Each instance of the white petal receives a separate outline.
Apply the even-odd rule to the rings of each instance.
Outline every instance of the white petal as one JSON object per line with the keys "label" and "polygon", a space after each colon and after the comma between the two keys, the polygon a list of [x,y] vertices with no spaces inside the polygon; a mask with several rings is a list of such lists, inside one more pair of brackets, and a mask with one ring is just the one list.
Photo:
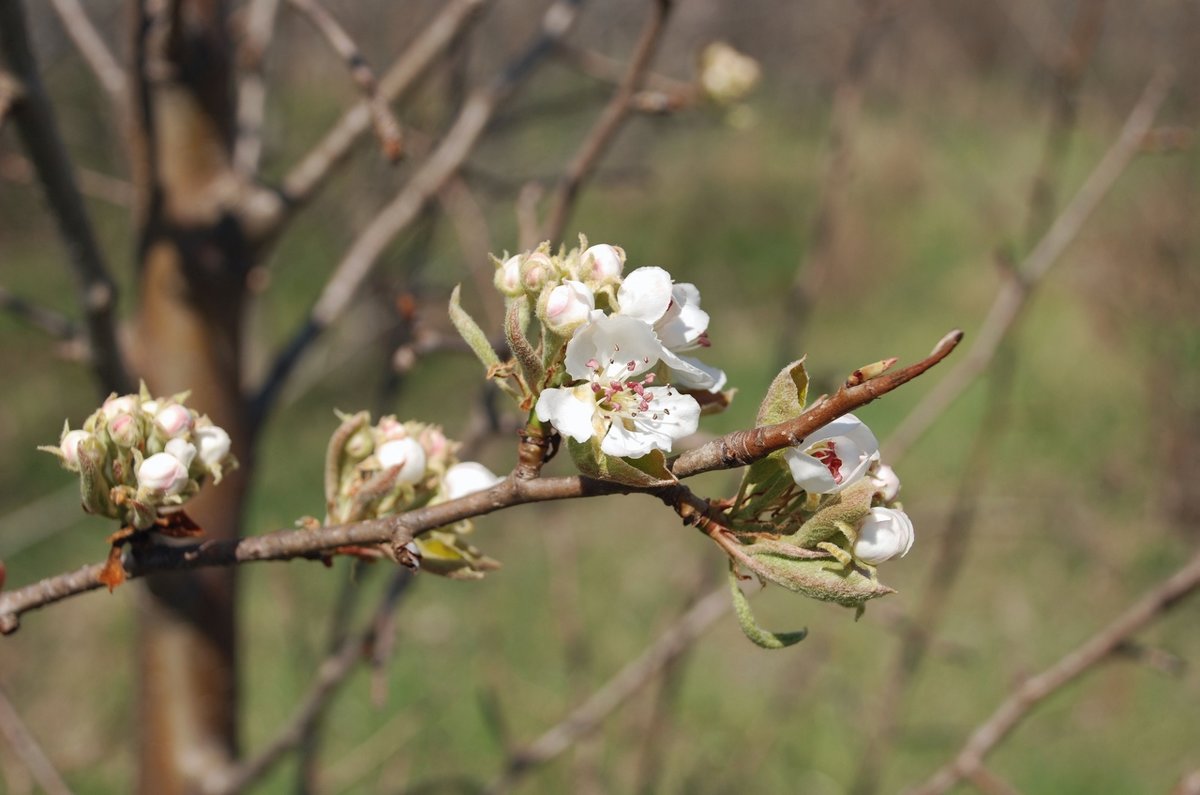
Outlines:
{"label": "white petal", "polygon": [[612,423],[601,444],[601,451],[606,455],[617,457],[638,458],[647,454],[656,447],[654,436],[635,430],[626,429],[619,418]]}
{"label": "white petal", "polygon": [[794,480],[798,486],[810,493],[819,494],[832,493],[840,489],[829,470],[821,461],[795,448],[788,448],[783,452],[783,456],[788,465]]}
{"label": "white petal", "polygon": [[196,429],[194,434],[198,448],[198,454],[202,463],[211,468],[221,463],[229,453],[231,448],[231,440],[228,434],[223,428],[216,426],[204,426]]}
{"label": "white petal", "polygon": [[674,351],[682,351],[700,346],[698,341],[707,330],[709,323],[709,314],[701,309],[699,291],[691,283],[675,284],[672,291],[672,303],[668,310],[656,325],[656,332],[665,346]]}
{"label": "white petal", "polygon": [[456,464],[447,470],[443,481],[447,498],[456,499],[463,496],[490,488],[502,479],[480,463],[467,461]]}
{"label": "white petal", "polygon": [[580,260],[587,278],[597,281],[614,281],[619,278],[624,266],[625,256],[622,249],[608,244],[596,244],[585,250],[581,255]]}
{"label": "white petal", "polygon": [[670,453],[674,441],[694,433],[698,427],[700,407],[697,401],[689,395],[684,395],[666,387],[654,387],[645,390],[647,395],[652,396],[649,410],[638,412],[636,417],[615,418],[601,445],[602,452],[608,455],[627,457],[640,457],[655,448]]}
{"label": "white petal", "polygon": [[560,433],[581,443],[585,442],[595,434],[593,419],[595,415],[595,404],[593,399],[585,401],[576,396],[576,391],[586,390],[590,387],[580,387],[575,389],[567,388],[553,388],[542,391],[535,407],[536,416],[543,422],[550,422]]}
{"label": "white petal", "polygon": [[193,444],[188,442],[182,438],[173,438],[166,443],[165,448],[165,452],[175,457],[182,465],[185,468],[189,468],[197,453],[197,448]]}
{"label": "white petal", "polygon": [[632,317],[652,325],[662,317],[670,305],[672,296],[672,281],[669,273],[662,268],[654,267],[643,267],[635,270],[626,276],[618,292],[617,298],[621,315]]}
{"label": "white petal", "polygon": [[602,367],[604,381],[616,380],[623,381],[651,369],[658,361],[663,349],[650,327],[635,319],[619,315],[596,317],[589,323],[578,330],[566,347],[566,371],[576,379],[591,379],[594,373],[588,363],[594,361]]}
{"label": "white petal", "polygon": [[726,375],[723,370],[706,364],[692,357],[676,356],[677,361],[683,363],[685,367],[670,366],[670,381],[674,384],[692,390],[706,390],[714,393],[720,391],[726,384]]}
{"label": "white petal", "polygon": [[871,514],[862,522],[854,548],[854,555],[865,563],[876,565],[895,557],[903,557],[911,549],[914,539],[914,529],[910,518],[901,510],[877,507],[871,509]]}

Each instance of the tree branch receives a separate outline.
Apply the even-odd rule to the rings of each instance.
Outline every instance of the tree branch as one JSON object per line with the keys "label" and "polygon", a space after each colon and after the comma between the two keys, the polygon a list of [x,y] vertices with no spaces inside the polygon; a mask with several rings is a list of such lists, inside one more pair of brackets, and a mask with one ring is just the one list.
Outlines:
{"label": "tree branch", "polygon": [[885,444],[884,457],[888,460],[899,460],[908,449],[989,364],[1002,341],[1026,304],[1029,293],[1065,251],[1136,154],[1166,95],[1171,81],[1169,71],[1160,69],[1148,83],[1124,124],[1118,137],[1072,199],[1017,270],[1015,275],[998,294],[969,352],[922,400],[906,417]]}
{"label": "tree branch", "polygon": [[583,141],[557,184],[546,224],[541,237],[555,243],[559,242],[584,180],[590,175],[630,113],[632,98],[644,80],[666,27],[666,23],[672,6],[672,0],[655,0],[624,74],[610,100]]}
{"label": "tree branch", "polygon": [[1108,625],[1039,674],[1027,680],[1014,690],[986,720],[976,728],[955,758],[937,771],[924,783],[907,791],[908,795],[940,795],[983,767],[986,756],[1015,729],[1028,713],[1046,699],[1116,652],[1129,637],[1146,627],[1200,587],[1200,553],[1180,570],[1126,610]]}
{"label": "tree branch", "polygon": [[102,392],[129,391],[130,383],[117,341],[114,316],[116,289],[94,234],[75,180],[69,156],[59,135],[52,108],[41,83],[28,35],[24,12],[20,0],[0,0],[0,47],[5,63],[24,88],[23,99],[13,107],[12,115],[17,131],[29,154],[67,248],[85,317],[93,364]]}
{"label": "tree branch", "polygon": [[238,60],[242,74],[237,91],[237,134],[233,158],[235,170],[248,178],[258,172],[263,149],[263,133],[267,88],[265,80],[266,53],[274,35],[280,0],[253,0],[246,7]]}
{"label": "tree branch", "polygon": [[74,321],[58,312],[32,303],[10,292],[7,288],[0,286],[0,311],[6,312],[61,341],[73,341],[78,333]]}
{"label": "tree branch", "polygon": [[[119,207],[128,208],[133,207],[135,190],[129,182],[100,172],[81,167],[76,169],[75,176],[81,194],[87,198],[104,201]],[[4,152],[0,157],[0,178],[19,184],[32,185],[37,179],[35,169],[29,160],[19,155]]]}
{"label": "tree branch", "polygon": [[392,202],[382,208],[349,248],[326,284],[309,315],[278,356],[264,382],[249,402],[250,428],[260,423],[292,370],[310,344],[343,313],[387,246],[419,217],[423,209],[454,176],[478,143],[495,111],[570,28],[582,0],[557,0],[544,15],[541,29],[524,51],[489,85],[476,91],[467,100],[449,131]]}
{"label": "tree branch", "polygon": [[491,795],[507,792],[532,769],[553,759],[579,740],[597,729],[606,718],[655,677],[662,670],[690,648],[693,642],[730,610],[731,606],[726,587],[723,586],[702,598],[638,657],[630,662],[584,702],[531,743],[509,756],[504,771],[483,790]]}
{"label": "tree branch", "polygon": [[[297,210],[311,200],[348,155],[356,142],[371,125],[371,114],[367,101],[361,101],[348,111],[304,157],[285,174],[279,190],[282,201],[274,207],[256,224],[255,233],[260,242],[276,236]],[[396,102],[413,86],[448,46],[457,38],[488,0],[451,0],[379,80],[378,93],[384,102]]]}
{"label": "tree branch", "polygon": [[389,108],[387,100],[380,94],[374,72],[350,35],[330,13],[315,0],[288,0],[292,6],[305,16],[346,64],[352,78],[363,94],[370,117],[384,155],[391,162],[397,162],[403,154],[403,142],[401,126]]}
{"label": "tree branch", "polygon": [[[642,493],[675,498],[679,510],[689,493],[680,486],[638,487],[580,476],[521,478],[511,475],[491,489],[391,517],[312,530],[281,529],[268,534],[235,539],[205,541],[191,546],[147,545],[132,549],[124,564],[129,580],[160,571],[173,571],[269,560],[318,559],[331,549],[342,546],[380,544],[402,545],[422,532],[519,504],[615,494]],[[680,480],[707,471],[748,465],[779,449],[800,443],[805,437],[834,419],[872,401],[920,375],[946,357],[963,337],[957,330],[943,338],[928,357],[908,367],[841,390],[820,400],[793,420],[745,431],[734,431],[670,461],[671,472]],[[103,564],[94,564],[11,591],[0,592],[0,633],[9,634],[18,628],[21,614],[100,587]],[[698,506],[687,506],[694,515]]]}
{"label": "tree branch", "polygon": [[51,0],[50,4],[68,35],[103,88],[109,95],[119,120],[123,123],[127,120],[128,102],[127,82],[123,68],[88,17],[79,0]]}
{"label": "tree branch", "polygon": [[0,689],[0,732],[28,769],[40,788],[50,795],[71,795],[71,791],[24,723],[19,714],[2,689]]}

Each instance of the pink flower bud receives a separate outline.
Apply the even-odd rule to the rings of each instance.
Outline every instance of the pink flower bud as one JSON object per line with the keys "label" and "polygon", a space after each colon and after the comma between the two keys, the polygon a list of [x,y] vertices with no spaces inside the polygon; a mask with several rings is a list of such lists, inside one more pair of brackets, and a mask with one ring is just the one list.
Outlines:
{"label": "pink flower bud", "polygon": [[155,454],[144,460],[138,469],[137,474],[138,483],[140,487],[154,493],[168,495],[178,494],[184,488],[188,481],[188,474],[186,469],[177,458],[169,453],[164,452]]}
{"label": "pink flower bud", "polygon": [[527,258],[520,268],[521,280],[524,289],[532,293],[538,293],[554,274],[554,267],[552,261],[545,253],[535,252]]}
{"label": "pink flower bud", "polygon": [[138,409],[138,399],[134,394],[108,398],[102,406],[102,411],[106,419],[111,421],[116,416],[120,414],[132,414]]}
{"label": "pink flower bud", "polygon": [[581,256],[581,262],[584,278],[590,281],[607,282],[615,282],[620,278],[626,259],[623,249],[607,244],[597,244],[586,249]]}
{"label": "pink flower bud", "polygon": [[158,410],[155,416],[155,425],[169,438],[177,436],[190,430],[193,424],[191,412],[185,407],[178,404],[168,404]]}
{"label": "pink flower bud", "polygon": [[595,299],[591,289],[581,282],[571,280],[567,280],[550,290],[546,298],[544,321],[551,330],[561,334],[566,334],[588,320],[591,312],[595,310]]}
{"label": "pink flower bud", "polygon": [[388,441],[381,445],[375,453],[381,467],[385,469],[400,467],[397,482],[413,484],[418,483],[424,476],[426,464],[426,457],[424,449],[415,439],[409,438]]}
{"label": "pink flower bud", "polygon": [[92,436],[84,430],[73,430],[66,433],[63,437],[60,443],[60,449],[64,463],[71,471],[78,471],[79,467],[79,444]]}
{"label": "pink flower bud", "polygon": [[130,414],[117,414],[108,421],[108,432],[113,441],[119,446],[129,448],[137,446],[141,441],[141,432],[135,417]]}
{"label": "pink flower bud", "polygon": [[436,428],[427,428],[422,433],[420,438],[423,447],[429,458],[436,458],[444,454],[447,450],[449,442],[443,432]]}
{"label": "pink flower bud", "polygon": [[498,291],[507,296],[514,297],[521,295],[523,291],[521,284],[521,255],[514,255],[503,262],[497,269],[494,279],[494,283]]}
{"label": "pink flower bud", "polygon": [[399,422],[392,416],[387,416],[380,419],[377,425],[380,435],[385,441],[406,438],[409,434],[403,423]]}

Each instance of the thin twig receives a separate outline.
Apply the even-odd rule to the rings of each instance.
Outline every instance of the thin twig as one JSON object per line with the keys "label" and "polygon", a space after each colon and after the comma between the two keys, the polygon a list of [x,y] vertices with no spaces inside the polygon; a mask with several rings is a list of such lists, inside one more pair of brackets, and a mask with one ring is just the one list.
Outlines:
{"label": "thin twig", "polygon": [[1132,605],[1109,624],[1039,674],[1025,681],[1012,692],[987,719],[976,728],[954,759],[934,773],[927,781],[907,791],[909,795],[939,795],[948,791],[957,783],[981,768],[987,755],[1016,728],[1023,719],[1040,703],[1110,657],[1127,639],[1155,621],[1200,587],[1200,554],[1197,554],[1180,570]]}
{"label": "thin twig", "polygon": [[527,746],[510,756],[502,773],[484,791],[493,795],[507,791],[534,768],[551,760],[599,727],[605,719],[655,677],[665,667],[690,648],[695,639],[705,632],[731,609],[726,587],[722,587],[702,598],[677,622],[661,635],[640,655],[625,666],[589,698]]}
{"label": "thin twig", "polygon": [[11,109],[22,97],[24,90],[20,82],[7,72],[0,71],[0,130],[2,130]]}
{"label": "thin twig", "polygon": [[489,85],[474,92],[467,100],[452,127],[395,198],[378,212],[345,253],[326,284],[309,315],[276,358],[267,378],[249,402],[250,427],[254,427],[266,414],[293,368],[310,345],[333,322],[342,315],[387,246],[419,217],[427,204],[458,171],[481,138],[494,112],[570,28],[582,0],[556,0],[544,16],[540,31],[522,53]]}
{"label": "thin twig", "polygon": [[119,120],[125,122],[128,103],[127,83],[124,70],[88,17],[79,0],[51,0],[50,4],[60,20],[64,28],[105,91],[109,94]]}
{"label": "thin twig", "polygon": [[612,142],[631,110],[631,99],[642,84],[666,27],[666,23],[672,6],[671,0],[654,0],[646,22],[635,46],[627,68],[610,100],[581,144],[556,186],[547,220],[541,237],[554,243],[559,242],[582,185]]}
{"label": "thin twig", "polygon": [[1037,284],[1065,251],[1139,150],[1142,139],[1151,126],[1159,108],[1165,99],[1171,80],[1168,70],[1160,69],[1147,85],[1123,126],[1119,136],[1060,215],[1019,267],[1016,274],[999,292],[970,350],[902,421],[885,445],[884,458],[897,461],[911,446],[986,367],[1026,303],[1031,286]]}
{"label": "thin twig", "polygon": [[234,148],[233,162],[236,172],[248,177],[257,173],[262,156],[267,88],[265,77],[266,54],[275,33],[277,15],[281,0],[252,0],[245,9],[245,20],[239,50],[239,66],[242,73],[237,92],[237,137]]}
{"label": "thin twig", "polygon": [[0,732],[13,750],[26,766],[37,783],[48,795],[71,795],[71,791],[26,726],[4,691],[0,688]]}
{"label": "thin twig", "polygon": [[[133,186],[125,180],[79,166],[74,173],[81,194],[88,198],[98,199],[123,208],[133,207],[135,192]],[[0,157],[0,179],[22,184],[33,184],[37,178],[33,164],[22,156],[10,153],[2,153]]]}
{"label": "thin twig", "polygon": [[386,100],[380,93],[375,75],[360,49],[348,33],[340,24],[317,0],[288,0],[290,4],[304,15],[325,39],[345,63],[354,81],[363,93],[375,132],[380,141],[384,156],[391,162],[397,162],[403,154],[403,138],[400,124],[391,111]]}
{"label": "thin twig", "polygon": [[[260,240],[274,237],[299,208],[310,201],[344,160],[358,140],[371,126],[371,113],[367,102],[362,101],[345,113],[332,129],[285,174],[280,187],[282,202],[263,219],[255,231]],[[399,59],[387,70],[379,81],[378,94],[386,102],[395,102],[414,86],[447,47],[451,45],[484,6],[488,0],[452,0],[418,36]]]}
{"label": "thin twig", "polygon": [[[150,546],[133,552],[125,562],[127,578],[137,578],[153,572],[233,565],[255,561],[318,558],[335,547],[388,543],[402,546],[419,533],[519,504],[625,493],[665,494],[681,487],[638,487],[580,476],[520,478],[511,475],[490,489],[392,517],[310,530],[283,529],[268,534],[235,539],[206,541],[190,546]],[[796,418],[773,425],[727,434],[669,461],[670,472],[680,480],[705,472],[748,465],[782,448],[799,444],[804,438],[827,423],[901,386],[941,362],[957,345],[963,336],[956,330],[942,339],[928,357],[910,366],[847,388],[823,399]],[[0,592],[0,634],[15,632],[22,614],[100,587],[104,564],[100,562],[14,590]]]}
{"label": "thin twig", "polygon": [[0,286],[0,312],[7,313],[59,340],[67,341],[75,339],[78,333],[74,321],[54,310],[30,302],[11,293],[7,288]]}
{"label": "thin twig", "polygon": [[338,648],[323,661],[307,693],[272,741],[260,752],[232,769],[214,775],[204,786],[206,795],[230,795],[243,791],[269,773],[286,754],[300,745],[310,727],[318,722],[341,685],[345,682],[374,640],[378,620],[394,611],[412,579],[411,574],[404,569],[394,574],[382,600],[372,618],[360,632],[345,637]]}
{"label": "thin twig", "polygon": [[[627,66],[618,59],[587,48],[563,44],[558,48],[557,55],[565,62],[569,64],[585,75],[601,82],[616,86],[622,82],[627,74]],[[644,84],[650,90],[677,97],[683,102],[691,101],[697,93],[696,84],[674,78],[648,69],[644,76]]]}
{"label": "thin twig", "polygon": [[28,152],[54,215],[77,282],[79,298],[84,311],[93,364],[102,393],[129,391],[130,382],[117,341],[114,311],[116,300],[115,286],[95,237],[75,180],[70,158],[58,132],[52,107],[42,85],[30,43],[22,4],[17,0],[0,3],[0,53],[8,67],[24,87],[24,97],[11,111],[14,125]]}

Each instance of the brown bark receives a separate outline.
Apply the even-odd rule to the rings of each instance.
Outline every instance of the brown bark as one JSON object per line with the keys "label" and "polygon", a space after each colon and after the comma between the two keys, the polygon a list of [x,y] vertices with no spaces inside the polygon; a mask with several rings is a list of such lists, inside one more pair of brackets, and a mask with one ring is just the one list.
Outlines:
{"label": "brown bark", "polygon": [[[134,355],[138,372],[156,395],[191,389],[190,405],[210,415],[243,448],[235,451],[243,465],[217,489],[207,490],[188,505],[188,512],[212,539],[237,536],[249,462],[240,391],[241,321],[245,275],[252,256],[232,207],[240,186],[232,166],[234,106],[227,13],[223,0],[173,0],[164,4],[140,0],[134,11],[135,170],[137,174],[139,242],[139,296]],[[149,577],[139,603],[139,791],[164,795],[201,791],[205,779],[230,764],[236,752],[237,701],[234,604],[236,568],[225,568]]]}

